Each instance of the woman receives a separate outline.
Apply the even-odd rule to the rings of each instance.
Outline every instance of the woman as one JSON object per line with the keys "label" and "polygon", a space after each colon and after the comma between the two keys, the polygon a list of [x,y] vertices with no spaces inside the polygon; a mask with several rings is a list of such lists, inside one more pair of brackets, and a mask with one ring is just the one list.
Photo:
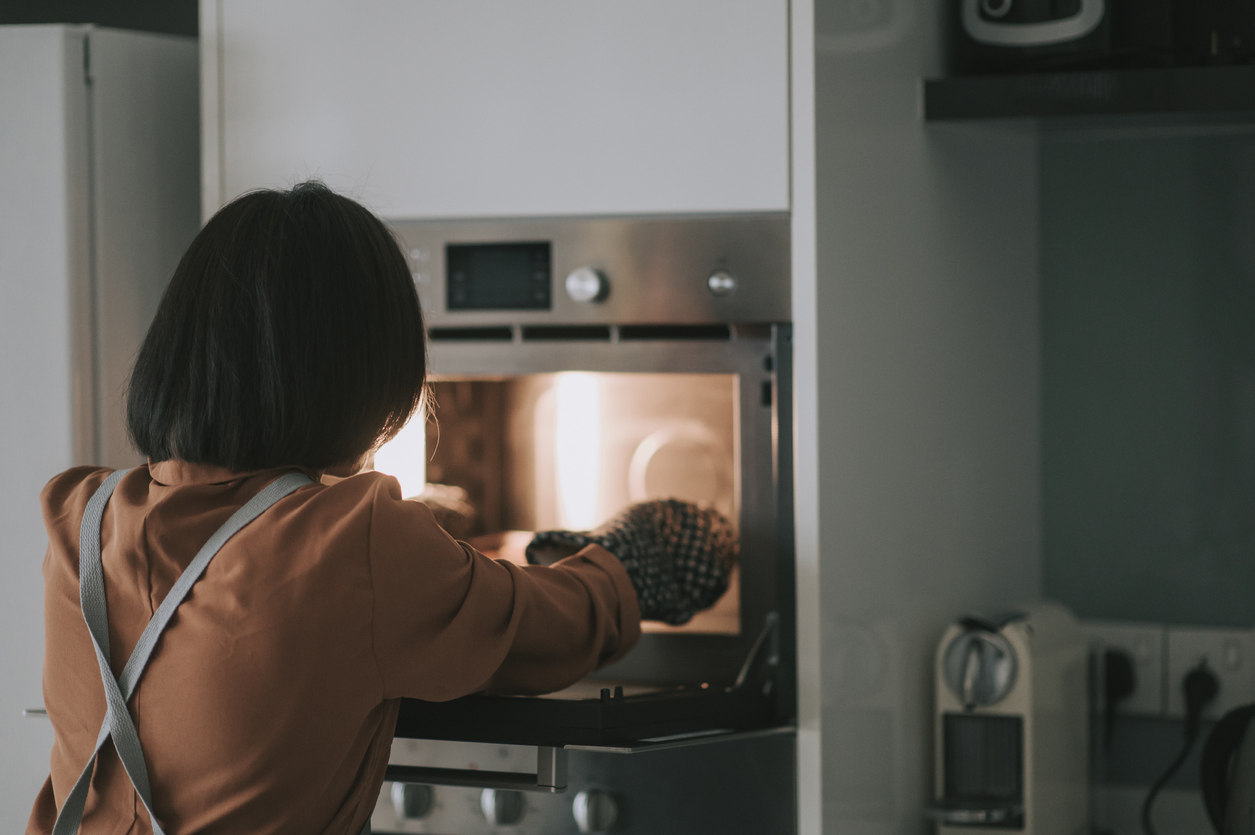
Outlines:
{"label": "woman", "polygon": [[[721,593],[734,546],[715,514],[666,502],[634,509],[589,537],[551,533],[546,548],[591,544],[549,568],[493,561],[447,536],[423,504],[402,499],[396,479],[361,469],[375,448],[395,434],[418,409],[425,383],[425,344],[420,308],[404,256],[385,226],[361,206],[313,182],[288,190],[250,193],[225,206],[200,232],[176,270],[137,359],[128,394],[128,430],[148,464],[120,474],[84,466],[56,476],[41,494],[50,547],[45,563],[45,703],[56,734],[50,776],[37,799],[27,833],[357,833],[367,827],[387,762],[401,696],[441,701],[483,690],[533,694],[559,689],[623,655],[638,639],[640,617],[682,622]],[[666,543],[678,515],[710,535],[711,547],[677,556]]]}

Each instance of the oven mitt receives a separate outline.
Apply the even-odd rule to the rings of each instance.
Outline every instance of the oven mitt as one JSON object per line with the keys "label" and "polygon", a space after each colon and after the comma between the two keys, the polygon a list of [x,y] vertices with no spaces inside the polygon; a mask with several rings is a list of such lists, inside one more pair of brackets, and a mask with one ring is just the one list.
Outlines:
{"label": "oven mitt", "polygon": [[526,548],[528,562],[535,564],[549,564],[546,555],[568,555],[590,544],[601,545],[621,562],[636,590],[642,619],[659,620],[674,625],[686,623],[697,612],[713,605],[727,589],[731,567],[739,551],[738,540],[729,523],[717,510],[674,499],[643,502],[630,506],[599,528],[586,533],[557,530],[538,532]]}

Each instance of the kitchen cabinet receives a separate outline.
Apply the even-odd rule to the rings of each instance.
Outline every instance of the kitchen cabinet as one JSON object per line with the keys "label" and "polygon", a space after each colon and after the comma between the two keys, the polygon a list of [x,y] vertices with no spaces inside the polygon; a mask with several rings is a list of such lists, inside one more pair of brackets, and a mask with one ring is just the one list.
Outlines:
{"label": "kitchen cabinet", "polygon": [[39,787],[48,774],[53,732],[45,718],[23,718],[23,709],[42,707],[43,632],[41,566],[47,542],[37,501],[41,488],[58,472],[79,464],[130,466],[139,462],[124,429],[123,392],[132,361],[171,272],[198,227],[197,48],[193,39],[72,26],[0,26],[0,217],[0,386],[5,398],[0,414],[0,458],[6,473],[0,488],[0,556],[5,577],[0,586],[0,654],[5,666],[0,686],[0,832],[22,832]]}
{"label": "kitchen cabinet", "polygon": [[389,218],[726,212],[788,209],[788,12],[786,0],[708,0],[590,3],[583,0],[548,0],[524,4],[477,1],[449,3],[378,0],[355,4],[326,0],[203,0],[201,14],[205,216],[242,191],[318,177]]}
{"label": "kitchen cabinet", "polygon": [[797,459],[799,718],[799,816],[801,833],[900,833],[933,831],[923,809],[932,797],[932,661],[947,623],[971,611],[1001,612],[1041,595],[1040,368],[1037,136],[1017,125],[937,126],[920,119],[919,78],[939,74],[945,59],[946,3],[893,0],[877,3],[795,0],[793,7],[793,284]]}
{"label": "kitchen cabinet", "polygon": [[1041,594],[1037,138],[1017,128],[937,130],[919,119],[919,77],[939,73],[944,57],[942,5],[914,0],[597,3],[551,0],[528,4],[205,0],[201,7],[205,214],[245,189],[319,176],[389,218],[787,211],[791,212],[799,681],[799,830],[882,833],[920,831],[931,788],[930,657],[948,621],[973,609],[999,610]]}

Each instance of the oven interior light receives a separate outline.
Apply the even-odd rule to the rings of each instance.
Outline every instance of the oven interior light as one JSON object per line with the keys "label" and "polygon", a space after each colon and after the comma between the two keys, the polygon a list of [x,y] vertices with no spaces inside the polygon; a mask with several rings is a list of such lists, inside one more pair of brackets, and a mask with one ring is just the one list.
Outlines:
{"label": "oven interior light", "polygon": [[420,409],[398,434],[375,452],[374,469],[393,476],[400,482],[402,496],[407,497],[419,495],[423,492],[426,482],[426,426],[425,411]]}
{"label": "oven interior light", "polygon": [[555,406],[555,438],[557,488],[562,525],[570,530],[589,530],[599,522],[600,488],[601,420],[600,385],[595,374],[581,372],[566,372],[558,375],[554,388]]}

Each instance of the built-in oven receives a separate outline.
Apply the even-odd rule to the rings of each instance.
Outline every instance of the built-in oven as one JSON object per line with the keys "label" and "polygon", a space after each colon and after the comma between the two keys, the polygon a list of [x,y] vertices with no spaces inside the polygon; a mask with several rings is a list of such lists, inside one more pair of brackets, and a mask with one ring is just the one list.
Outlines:
{"label": "built-in oven", "polygon": [[559,693],[535,697],[476,695],[445,703],[403,702],[389,773],[372,821],[376,832],[687,832],[711,826],[772,832],[792,829],[794,681],[789,221],[786,215],[413,222],[394,224],[409,253],[429,329],[431,378],[428,420],[416,420],[378,454],[375,467],[398,476],[407,495],[423,494],[450,531],[494,557],[520,560],[533,530],[589,530],[635,501],[674,497],[713,507],[727,517],[740,536],[740,554],[728,590],[715,606],[681,627],[646,622],[640,643],[623,659]]}

